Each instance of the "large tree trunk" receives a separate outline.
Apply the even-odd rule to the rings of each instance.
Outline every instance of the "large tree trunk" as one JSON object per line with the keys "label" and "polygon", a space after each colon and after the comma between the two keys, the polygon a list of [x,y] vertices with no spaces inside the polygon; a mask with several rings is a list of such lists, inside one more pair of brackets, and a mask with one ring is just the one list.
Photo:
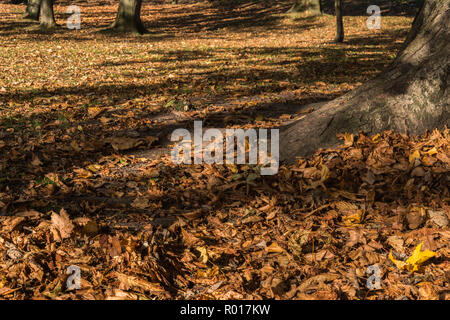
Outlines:
{"label": "large tree trunk", "polygon": [[129,32],[142,34],[146,32],[146,30],[142,22],[140,17],[142,4],[142,0],[120,0],[119,5],[118,12],[115,21],[110,28],[122,32]]}
{"label": "large tree trunk", "polygon": [[321,14],[321,9],[320,0],[296,0],[294,4],[287,13],[298,13],[303,12],[307,14],[312,16]]}
{"label": "large tree trunk", "polygon": [[39,21],[40,8],[41,4],[41,0],[28,0],[27,6],[23,18],[26,19],[37,21]]}
{"label": "large tree trunk", "polygon": [[448,82],[450,51],[449,45],[450,33],[450,0],[426,0],[415,20],[402,50],[394,61],[380,76],[343,96],[327,103],[304,118],[281,130],[280,135],[280,157],[282,161],[291,162],[298,156],[304,156],[312,154],[319,148],[333,147],[339,144],[335,134],[347,132],[356,134],[359,130],[371,135],[387,130],[416,135],[435,128],[442,128],[449,125],[449,103]]}
{"label": "large tree trunk", "polygon": [[56,22],[54,16],[53,4],[53,0],[43,0],[41,1],[40,14],[40,27],[43,29],[50,29],[55,27],[56,26]]}
{"label": "large tree trunk", "polygon": [[344,41],[344,34],[343,17],[342,4],[342,0],[335,0],[335,5],[336,25],[336,35],[334,40],[339,43]]}

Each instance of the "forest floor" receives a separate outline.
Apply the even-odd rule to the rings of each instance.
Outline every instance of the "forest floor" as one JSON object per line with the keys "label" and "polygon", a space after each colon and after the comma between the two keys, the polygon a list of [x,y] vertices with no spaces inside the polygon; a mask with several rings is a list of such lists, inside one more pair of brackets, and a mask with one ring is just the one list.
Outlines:
{"label": "forest floor", "polygon": [[[388,131],[372,137],[343,134],[342,147],[320,151],[289,166],[281,166],[278,175],[261,177],[257,168],[249,165],[175,165],[167,155],[167,135],[176,127],[191,127],[194,120],[202,120],[205,127],[230,128],[275,127],[309,113],[304,106],[338,97],[378,74],[396,56],[412,22],[412,16],[383,16],[381,30],[368,30],[365,10],[345,17],[346,39],[343,44],[334,44],[334,17],[328,15],[312,18],[284,15],[291,1],[247,3],[227,9],[205,2],[175,4],[144,4],[142,16],[149,33],[139,37],[98,32],[112,22],[117,8],[114,2],[69,1],[80,6],[82,17],[81,30],[67,30],[65,24],[67,5],[62,0],[54,7],[60,29],[42,34],[34,23],[21,20],[24,5],[0,5],[0,298],[9,299],[449,299],[449,207],[448,174],[450,162],[448,129],[413,138]],[[67,290],[68,266],[81,268],[81,290]]]}

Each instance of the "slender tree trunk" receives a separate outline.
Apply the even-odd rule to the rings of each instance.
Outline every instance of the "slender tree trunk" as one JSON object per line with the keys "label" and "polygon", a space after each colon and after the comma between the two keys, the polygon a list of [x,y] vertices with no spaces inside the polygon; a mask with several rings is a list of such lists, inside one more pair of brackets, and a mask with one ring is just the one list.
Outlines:
{"label": "slender tree trunk", "polygon": [[28,0],[27,6],[23,18],[26,19],[37,21],[39,21],[40,9],[41,4],[41,0]]}
{"label": "slender tree trunk", "polygon": [[56,22],[54,16],[53,4],[53,0],[43,0],[41,1],[40,14],[40,27],[43,29],[51,29],[55,27],[56,27]]}
{"label": "slender tree trunk", "polygon": [[141,20],[141,14],[142,0],[120,0],[119,5],[118,12],[115,21],[110,28],[121,32],[129,32],[142,34],[146,32],[146,30]]}
{"label": "slender tree trunk", "polygon": [[280,157],[282,161],[289,162],[294,161],[296,156],[304,156],[312,154],[319,148],[334,147],[339,144],[336,134],[348,132],[356,134],[361,131],[371,135],[387,130],[415,135],[437,128],[441,129],[445,126],[449,126],[450,110],[449,80],[450,62],[450,0],[426,0],[417,16],[404,44],[404,48],[393,62],[381,75],[341,97],[331,101],[318,108],[303,119],[283,128],[280,133]]}
{"label": "slender tree trunk", "polygon": [[321,7],[320,0],[295,0],[295,2],[288,12],[289,13],[298,13],[303,12],[307,14],[312,16],[321,14]]}
{"label": "slender tree trunk", "polygon": [[336,36],[334,40],[339,43],[344,41],[344,32],[343,19],[342,4],[342,0],[335,0],[335,5],[336,25]]}

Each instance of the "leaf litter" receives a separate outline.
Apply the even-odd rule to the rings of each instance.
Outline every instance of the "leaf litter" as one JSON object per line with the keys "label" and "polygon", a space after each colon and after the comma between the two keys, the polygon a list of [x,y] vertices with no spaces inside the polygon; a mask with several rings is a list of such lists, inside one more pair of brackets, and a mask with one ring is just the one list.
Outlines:
{"label": "leaf litter", "polygon": [[[204,25],[163,26],[167,39],[143,44],[130,38],[113,44],[87,27],[65,45],[56,47],[64,32],[49,36],[30,33],[18,34],[14,47],[6,34],[0,38],[5,45],[1,52],[8,64],[0,80],[1,93],[0,172],[0,299],[445,299],[449,299],[449,201],[448,176],[450,161],[448,129],[434,131],[417,138],[385,131],[372,137],[343,133],[341,147],[320,151],[289,166],[281,166],[277,176],[261,177],[255,167],[236,165],[174,165],[167,156],[153,158],[148,150],[158,151],[164,138],[159,129],[187,119],[201,118],[211,126],[269,127],[304,116],[310,111],[271,111],[263,107],[295,101],[305,104],[339,96],[374,75],[389,59],[385,52],[395,51],[402,42],[388,41],[379,46],[343,47],[325,41],[333,31],[332,16],[314,19],[314,30],[295,31],[296,21],[281,19],[276,30],[262,30],[254,27],[244,34],[226,26],[213,32],[208,29],[215,20],[205,20]],[[182,19],[176,5],[161,5],[153,12],[142,10],[146,19]],[[68,290],[66,269],[73,264],[81,269],[81,290]],[[349,36],[371,37],[363,27],[365,17],[348,17]],[[382,274],[380,290],[367,289],[368,267],[378,265]],[[44,69],[32,57],[44,48],[58,53]],[[404,34],[412,19],[385,17],[390,28]],[[108,24],[114,18],[88,10],[82,21]],[[189,4],[189,9],[213,16],[218,12],[208,3]],[[331,65],[336,84],[329,84],[330,70],[317,69],[316,58]],[[203,67],[213,73],[220,68],[229,77],[196,76]],[[357,64],[369,53],[382,62],[378,66]],[[0,9],[8,19],[14,19],[13,6],[1,4]],[[67,66],[68,58],[85,74],[81,77]],[[290,3],[279,1],[275,9],[283,13]],[[186,35],[184,50],[180,52],[179,36]],[[132,76],[136,66],[142,63],[141,76]],[[57,69],[61,76],[48,79]],[[241,71],[237,78],[228,69]],[[338,55],[327,56],[330,47]],[[135,54],[132,66],[126,63]],[[112,58],[105,62],[105,51]],[[284,59],[297,62],[285,65]],[[270,46],[278,48],[276,56]]]}

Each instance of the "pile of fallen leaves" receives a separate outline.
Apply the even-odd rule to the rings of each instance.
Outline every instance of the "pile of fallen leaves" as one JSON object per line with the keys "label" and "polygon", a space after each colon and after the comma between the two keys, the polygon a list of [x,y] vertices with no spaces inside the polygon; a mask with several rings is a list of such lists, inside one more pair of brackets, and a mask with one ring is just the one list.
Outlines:
{"label": "pile of fallen leaves", "polygon": [[[388,132],[372,137],[343,135],[344,144],[338,148],[320,151],[309,159],[299,159],[295,165],[281,167],[277,176],[259,177],[258,168],[246,165],[175,165],[168,159],[151,161],[133,156],[118,162],[112,157],[92,166],[75,170],[73,176],[62,177],[54,173],[46,177],[50,182],[33,188],[38,194],[18,197],[3,191],[1,203],[4,215],[0,217],[0,297],[11,299],[272,299],[448,299],[449,271],[449,204],[448,173],[450,165],[449,134],[447,129],[416,138]],[[81,289],[72,291],[67,289],[67,270],[71,265],[81,268]],[[378,287],[368,286],[374,269],[380,276]]]}

